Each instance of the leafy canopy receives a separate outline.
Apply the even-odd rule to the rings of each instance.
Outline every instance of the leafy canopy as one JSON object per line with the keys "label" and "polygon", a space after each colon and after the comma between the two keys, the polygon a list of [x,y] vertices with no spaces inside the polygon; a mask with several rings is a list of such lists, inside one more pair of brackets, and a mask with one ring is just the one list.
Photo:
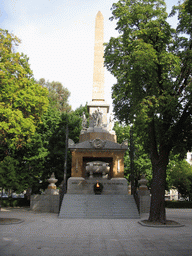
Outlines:
{"label": "leafy canopy", "polygon": [[[132,144],[131,142],[130,133],[130,126],[128,125],[122,125],[117,122],[115,122],[113,130],[114,129],[115,130],[117,137],[117,141],[120,145],[125,139],[129,141],[128,145],[128,149],[125,153],[124,160],[124,175],[130,182],[131,176],[130,178],[131,172],[131,159],[130,155],[132,152],[133,162],[133,168],[135,183],[136,187],[138,184],[138,180],[140,180],[142,174],[145,174],[146,178],[148,181],[148,185],[150,186],[152,175],[152,169],[151,162],[149,158],[149,155],[145,152],[141,138],[137,135],[135,130],[133,126]],[[133,144],[133,146],[130,145]],[[133,152],[130,151],[132,150]]]}
{"label": "leafy canopy", "polygon": [[[183,148],[188,149],[192,143],[191,139],[192,87],[191,79],[192,61],[191,63],[192,54],[191,45],[192,47],[191,34],[192,18],[185,8],[188,4],[191,9],[190,1],[186,1],[176,9],[179,9],[179,16],[180,22],[177,30],[174,30],[167,21],[166,5],[164,1],[158,0],[123,0],[113,4],[111,20],[117,19],[117,29],[120,34],[117,38],[111,38],[105,49],[105,65],[110,72],[117,78],[117,82],[113,87],[113,96],[114,110],[117,118],[121,121],[128,123],[136,122],[143,137],[149,146],[151,134],[149,132],[149,128],[153,121],[157,144],[166,146],[170,149],[174,147],[179,149]],[[180,33],[188,33],[189,36],[180,36]]]}
{"label": "leafy canopy", "polygon": [[46,111],[48,105],[47,90],[35,82],[35,81],[26,56],[15,51],[15,48],[21,41],[15,36],[11,34],[6,30],[0,29],[0,145],[2,146],[6,145],[9,147],[21,147],[24,142],[29,138],[31,134],[34,134],[37,123],[39,122],[41,117]]}
{"label": "leafy canopy", "polygon": [[38,83],[44,87],[48,89],[49,92],[48,97],[49,101],[49,105],[53,108],[57,108],[61,113],[64,112],[68,112],[71,110],[71,106],[69,104],[68,99],[70,95],[70,93],[68,89],[64,87],[63,86],[60,82],[56,82],[54,81],[50,82],[48,81],[46,82],[44,78],[41,78]]}

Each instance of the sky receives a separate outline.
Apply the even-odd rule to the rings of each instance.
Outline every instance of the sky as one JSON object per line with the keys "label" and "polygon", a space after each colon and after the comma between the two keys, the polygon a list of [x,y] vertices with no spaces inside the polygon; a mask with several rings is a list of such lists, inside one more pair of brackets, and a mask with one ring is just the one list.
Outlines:
{"label": "sky", "polygon": [[[111,37],[117,37],[119,33],[115,30],[116,22],[108,20],[112,15],[111,10],[112,4],[118,0],[0,0],[0,27],[7,30],[17,36],[22,42],[17,49],[18,52],[22,52],[29,57],[29,63],[35,79],[45,78],[46,81],[58,81],[62,83],[64,87],[68,88],[71,94],[69,100],[73,110],[91,101],[92,94],[93,76],[94,41],[95,25],[95,18],[98,11],[101,11],[104,17],[104,42],[108,42]],[[114,77],[105,69],[105,99],[112,107],[111,92],[111,87],[116,81]],[[177,4],[178,0],[166,0],[168,14],[172,6]],[[175,27],[177,23],[176,17],[169,21]]]}

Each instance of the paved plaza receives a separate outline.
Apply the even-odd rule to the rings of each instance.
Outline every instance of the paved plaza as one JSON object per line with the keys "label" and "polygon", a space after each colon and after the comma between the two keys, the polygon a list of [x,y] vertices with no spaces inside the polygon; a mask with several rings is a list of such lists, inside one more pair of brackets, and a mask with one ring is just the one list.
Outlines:
{"label": "paved plaza", "polygon": [[[153,256],[166,255],[183,256],[192,255],[192,209],[167,209],[167,219],[175,220],[186,226],[178,228],[162,228],[146,227],[142,226],[138,223],[138,219],[74,219],[58,219],[57,214],[45,213],[35,213],[29,210],[23,209],[14,209],[4,208],[0,213],[0,217],[17,218],[24,220],[21,224],[0,225],[0,256],[28,256],[33,255],[38,256],[43,255],[60,256],[58,255],[69,256],[98,256],[102,255],[106,256],[141,255],[155,255]],[[142,215],[140,219],[146,219],[148,215]]]}

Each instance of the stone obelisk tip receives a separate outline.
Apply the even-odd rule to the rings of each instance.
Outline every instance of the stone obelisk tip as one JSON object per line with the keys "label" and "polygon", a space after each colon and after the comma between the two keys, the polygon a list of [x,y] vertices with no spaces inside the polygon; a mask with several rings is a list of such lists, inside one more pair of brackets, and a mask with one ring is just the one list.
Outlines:
{"label": "stone obelisk tip", "polygon": [[103,18],[103,16],[101,12],[99,10],[96,16],[96,18],[99,17],[99,18]]}

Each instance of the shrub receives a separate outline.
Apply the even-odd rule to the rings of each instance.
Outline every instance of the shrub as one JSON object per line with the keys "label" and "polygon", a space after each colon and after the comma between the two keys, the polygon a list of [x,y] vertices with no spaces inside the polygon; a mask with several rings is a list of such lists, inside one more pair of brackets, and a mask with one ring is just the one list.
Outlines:
{"label": "shrub", "polygon": [[192,201],[165,201],[165,207],[168,208],[192,208]]}
{"label": "shrub", "polygon": [[23,207],[30,206],[30,201],[25,198],[4,198],[0,201],[1,203],[1,207]]}

